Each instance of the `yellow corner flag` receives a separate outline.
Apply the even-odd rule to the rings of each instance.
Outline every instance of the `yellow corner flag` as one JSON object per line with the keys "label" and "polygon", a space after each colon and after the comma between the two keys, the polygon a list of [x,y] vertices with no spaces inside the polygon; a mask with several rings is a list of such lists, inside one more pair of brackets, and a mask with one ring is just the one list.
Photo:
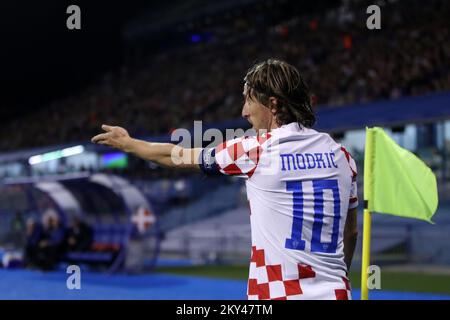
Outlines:
{"label": "yellow corner flag", "polygon": [[365,204],[364,213],[363,241],[361,299],[368,300],[367,273],[370,262],[370,246],[371,212],[384,213],[404,217],[420,219],[432,223],[431,219],[438,207],[438,196],[436,178],[432,171],[418,158],[412,153],[398,146],[381,128],[366,128],[366,136],[364,170],[364,200]]}

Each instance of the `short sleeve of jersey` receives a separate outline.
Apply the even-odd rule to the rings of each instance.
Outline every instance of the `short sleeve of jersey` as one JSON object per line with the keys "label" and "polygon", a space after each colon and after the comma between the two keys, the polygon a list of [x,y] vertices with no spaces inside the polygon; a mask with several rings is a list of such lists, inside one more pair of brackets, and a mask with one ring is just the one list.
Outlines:
{"label": "short sleeve of jersey", "polygon": [[262,145],[270,136],[268,133],[267,135],[261,136],[242,137],[226,141],[214,148],[206,148],[202,150],[199,161],[200,167],[205,174],[210,175],[224,174],[244,178],[250,178],[254,173],[257,167],[263,150]]}
{"label": "short sleeve of jersey", "polygon": [[350,195],[349,204],[349,209],[353,209],[357,207],[358,207],[358,203],[357,188],[357,183],[358,182],[354,181],[352,183]]}
{"label": "short sleeve of jersey", "polygon": [[357,167],[355,162],[348,151],[343,148],[342,149],[345,154],[352,172],[352,183],[350,192],[349,207],[347,208],[352,209],[358,207],[358,203],[357,184]]}

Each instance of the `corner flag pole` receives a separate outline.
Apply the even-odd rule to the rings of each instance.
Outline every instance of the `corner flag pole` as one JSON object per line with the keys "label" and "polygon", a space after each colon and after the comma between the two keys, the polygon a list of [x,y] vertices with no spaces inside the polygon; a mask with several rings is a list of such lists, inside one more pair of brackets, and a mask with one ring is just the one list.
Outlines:
{"label": "corner flag pole", "polygon": [[363,229],[362,259],[361,280],[361,300],[368,300],[368,287],[367,283],[368,277],[368,268],[370,264],[370,250],[371,228],[371,214],[369,210],[369,202],[372,201],[372,181],[373,141],[373,131],[367,128],[366,129],[365,155],[364,162],[364,206]]}

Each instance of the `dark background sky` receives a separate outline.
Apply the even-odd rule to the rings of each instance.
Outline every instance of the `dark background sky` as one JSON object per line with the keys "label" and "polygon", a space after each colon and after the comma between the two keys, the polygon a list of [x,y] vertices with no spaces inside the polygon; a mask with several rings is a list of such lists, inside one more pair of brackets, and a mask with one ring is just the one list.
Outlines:
{"label": "dark background sky", "polygon": [[[131,18],[135,17],[142,10],[158,3],[154,1],[111,1],[97,0],[83,1],[67,0],[50,1],[46,0],[36,1],[13,0],[0,2],[0,59],[1,81],[0,122],[4,122],[20,113],[39,108],[50,100],[63,96],[87,84],[108,69],[117,65],[123,60],[123,51],[121,37],[121,27]],[[70,30],[66,29],[67,6],[75,4],[81,7],[81,30]]]}

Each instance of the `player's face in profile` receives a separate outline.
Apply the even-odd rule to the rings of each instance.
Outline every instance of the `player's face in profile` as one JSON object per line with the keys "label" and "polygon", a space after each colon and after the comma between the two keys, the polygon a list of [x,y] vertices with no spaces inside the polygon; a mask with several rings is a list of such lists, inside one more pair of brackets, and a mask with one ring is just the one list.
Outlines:
{"label": "player's face in profile", "polygon": [[242,111],[242,116],[251,124],[253,129],[257,131],[264,130],[269,130],[270,125],[272,117],[272,115],[269,109],[260,103],[255,99],[253,99],[248,95],[246,93],[247,88],[245,86],[244,91],[244,103]]}

